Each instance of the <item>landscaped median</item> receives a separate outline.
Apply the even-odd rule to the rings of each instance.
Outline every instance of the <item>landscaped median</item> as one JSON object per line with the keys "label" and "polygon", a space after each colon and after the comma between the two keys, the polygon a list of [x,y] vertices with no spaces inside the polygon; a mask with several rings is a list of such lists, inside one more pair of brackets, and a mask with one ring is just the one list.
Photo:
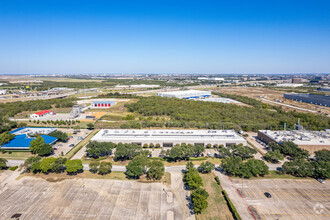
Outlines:
{"label": "landscaped median", "polygon": [[228,195],[225,190],[222,189],[224,188],[222,188],[220,180],[218,176],[217,176],[214,178],[216,182],[221,188],[221,192],[225,199],[227,203],[228,207],[232,214],[234,218],[235,219],[237,220],[241,220],[241,218],[235,207],[231,201]]}
{"label": "landscaped median", "polygon": [[65,158],[70,159],[83,147],[87,144],[88,144],[88,143],[93,136],[100,130],[98,129],[96,129],[92,131],[87,137],[82,140],[74,147],[64,156]]}

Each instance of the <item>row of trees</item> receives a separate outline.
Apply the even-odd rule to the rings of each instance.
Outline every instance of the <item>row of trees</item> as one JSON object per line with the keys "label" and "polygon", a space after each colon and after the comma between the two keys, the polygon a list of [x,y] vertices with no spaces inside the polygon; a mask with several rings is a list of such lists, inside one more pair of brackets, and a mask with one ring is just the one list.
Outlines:
{"label": "row of trees", "polygon": [[90,141],[86,146],[86,150],[87,156],[91,157],[96,158],[104,156],[107,156],[112,154],[112,149],[116,147],[116,144],[115,144],[111,142],[104,142]]}
{"label": "row of trees", "polygon": [[205,189],[201,188],[203,186],[203,182],[201,177],[198,172],[198,171],[194,166],[192,162],[188,162],[186,166],[186,171],[184,174],[183,180],[186,186],[192,191],[191,194],[191,199],[193,207],[194,212],[198,214],[199,213],[203,212],[208,206],[207,197],[208,199],[209,195]]}
{"label": "row of trees", "polygon": [[49,124],[58,125],[75,125],[76,123],[80,123],[80,121],[72,120],[55,120],[57,121],[49,120],[45,121],[35,120],[31,121],[33,120],[29,120],[29,122],[32,122],[38,124],[45,124],[45,125]]}
{"label": "row of trees", "polygon": [[170,149],[161,151],[160,156],[165,158],[171,161],[185,160],[189,160],[190,157],[197,157],[204,152],[205,148],[204,146],[200,145],[194,145],[182,143],[181,145],[178,144],[174,146]]}
{"label": "row of trees", "polygon": [[67,133],[60,131],[56,130],[58,131],[54,131],[47,135],[54,137],[55,137],[59,140],[57,141],[66,142],[68,140],[68,136]]}
{"label": "row of trees", "polygon": [[65,158],[60,157],[56,158],[52,157],[44,158],[43,159],[39,156],[32,156],[27,159],[24,164],[27,168],[27,172],[31,172],[36,173],[42,172],[47,174],[52,172],[57,173],[61,173],[65,171],[69,174],[71,175],[76,174],[83,171],[83,168],[82,161],[78,159],[72,160],[68,160]]}
{"label": "row of trees", "polygon": [[[262,129],[282,128],[285,121],[289,127],[293,127],[299,117],[301,120],[301,124],[305,127],[312,130],[320,130],[330,127],[330,118],[323,116],[308,113],[286,112],[277,107],[271,107],[255,104],[253,108],[245,106],[240,106],[228,104],[209,102],[190,101],[181,99],[153,96],[151,97],[143,97],[139,98],[138,102],[125,105],[130,112],[136,112],[145,116],[169,116],[170,120],[165,123],[164,126],[169,127],[183,127],[187,128],[192,127],[212,129],[222,129],[223,127],[248,131],[251,130],[255,131]],[[130,122],[125,125],[126,126],[132,125],[138,128],[143,126],[143,124],[139,122]],[[271,108],[273,112],[268,109]],[[159,123],[164,123],[164,122],[156,122]]]}

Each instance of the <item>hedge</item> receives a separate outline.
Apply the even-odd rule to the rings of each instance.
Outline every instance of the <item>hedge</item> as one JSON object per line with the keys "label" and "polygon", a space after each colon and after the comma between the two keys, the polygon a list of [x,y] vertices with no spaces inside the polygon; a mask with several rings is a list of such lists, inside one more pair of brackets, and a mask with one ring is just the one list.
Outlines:
{"label": "hedge", "polygon": [[241,220],[242,219],[237,211],[235,207],[231,201],[225,190],[222,190],[222,192],[226,200],[230,210],[232,212],[234,219],[239,220]]}
{"label": "hedge", "polygon": [[217,176],[216,175],[215,179],[217,183],[217,184],[221,186],[220,183],[219,177]]}

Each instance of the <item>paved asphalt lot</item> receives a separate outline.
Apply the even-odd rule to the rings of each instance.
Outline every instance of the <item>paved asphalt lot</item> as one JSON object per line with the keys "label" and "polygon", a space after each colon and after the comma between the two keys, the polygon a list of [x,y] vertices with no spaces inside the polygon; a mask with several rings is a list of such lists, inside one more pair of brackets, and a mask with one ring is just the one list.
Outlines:
{"label": "paved asphalt lot", "polygon": [[40,179],[29,177],[24,177],[14,184],[8,185],[1,190],[0,199],[1,203],[0,210],[1,215],[0,219],[9,219],[15,214],[21,214],[20,219],[105,219],[117,219],[121,220],[125,219],[139,219],[143,220],[148,219],[183,219],[183,210],[176,197],[168,198],[169,195],[173,195],[168,187],[161,183],[141,183],[134,181],[104,180],[94,179],[69,179],[58,182],[49,182]]}
{"label": "paved asphalt lot", "polygon": [[[234,185],[242,196],[244,198],[237,197],[243,204],[244,200],[257,219],[330,219],[330,182],[328,181],[324,184],[322,184],[313,179],[298,180],[292,179],[264,179],[252,180],[232,179]],[[272,198],[268,198],[263,194],[268,191],[272,196]]]}

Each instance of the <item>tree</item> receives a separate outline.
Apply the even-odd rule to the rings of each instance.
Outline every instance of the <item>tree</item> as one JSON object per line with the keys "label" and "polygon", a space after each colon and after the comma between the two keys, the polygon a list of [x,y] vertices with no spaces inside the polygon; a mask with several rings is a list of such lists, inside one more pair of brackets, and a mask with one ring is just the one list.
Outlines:
{"label": "tree", "polygon": [[61,131],[54,131],[50,133],[49,136],[55,137],[60,141],[64,142],[68,140],[68,135],[65,133]]}
{"label": "tree", "polygon": [[256,150],[247,146],[244,146],[240,144],[241,145],[232,145],[229,147],[232,151],[232,155],[238,156],[242,158],[243,160],[249,158],[253,157],[253,154],[256,154],[257,152]]}
{"label": "tree", "polygon": [[41,160],[41,157],[39,156],[32,156],[28,158],[27,158],[25,162],[24,161],[24,166],[27,166],[32,165],[32,164]]}
{"label": "tree", "polygon": [[56,158],[52,157],[47,158],[42,159],[41,163],[40,161],[40,168],[42,172],[47,173],[51,171],[52,170],[55,163]]}
{"label": "tree", "polygon": [[194,164],[190,161],[188,162],[187,162],[186,166],[186,170],[188,170],[192,168],[194,168]]}
{"label": "tree", "polygon": [[317,161],[330,161],[330,151],[325,149],[324,150],[320,150],[315,152],[315,157]]}
{"label": "tree", "polygon": [[311,163],[302,159],[296,159],[294,160],[289,162],[285,162],[282,167],[282,172],[288,174],[290,174],[294,176],[303,177],[312,176],[313,174],[313,169],[314,169]]}
{"label": "tree", "polygon": [[52,171],[56,173],[60,173],[64,171],[65,169],[65,163],[67,160],[67,158],[58,157],[58,159],[57,157],[52,168]]}
{"label": "tree", "polygon": [[51,154],[53,151],[53,149],[51,145],[45,143],[45,142],[42,136],[38,136],[38,137],[30,142],[30,144],[29,148],[32,152],[34,154],[40,154],[38,155],[43,156]]}
{"label": "tree", "polygon": [[188,186],[190,190],[194,190],[200,187],[201,186],[203,186],[203,182],[202,179],[199,174],[196,168],[190,168],[184,175],[184,181]]}
{"label": "tree", "polygon": [[242,177],[249,178],[253,176],[263,176],[269,173],[269,169],[267,165],[263,162],[265,161],[255,159],[251,159],[241,165],[241,171],[240,176]]}
{"label": "tree", "polygon": [[8,131],[4,132],[0,135],[0,145],[2,145],[8,142],[14,138],[15,136],[16,135],[12,134]]}
{"label": "tree", "polygon": [[205,148],[203,145],[195,145],[194,148],[194,154],[198,157],[204,152]]}
{"label": "tree", "polygon": [[124,160],[131,159],[139,154],[139,153],[142,149],[142,147],[138,145],[134,144],[125,144],[119,143],[116,148],[116,150],[114,154],[114,159],[117,160]]}
{"label": "tree", "polygon": [[98,173],[102,175],[104,175],[110,173],[112,168],[112,163],[110,162],[102,162],[101,161],[100,166],[98,170]]}
{"label": "tree", "polygon": [[147,177],[148,179],[159,180],[162,178],[165,172],[164,162],[157,160],[153,160],[149,162],[148,166]]}
{"label": "tree", "polygon": [[32,152],[33,154],[37,154],[38,152],[41,148],[41,147],[45,145],[45,143],[44,139],[40,136],[38,136],[38,137],[30,142],[30,144],[29,148]]}
{"label": "tree", "polygon": [[102,156],[107,156],[112,154],[112,149],[115,148],[115,144],[111,142],[104,142],[90,141],[86,146],[86,151],[88,156],[96,158]]}
{"label": "tree", "polygon": [[53,148],[50,144],[46,144],[42,146],[38,151],[38,155],[42,156],[46,156],[51,154],[51,152],[52,154],[54,150]]}
{"label": "tree", "polygon": [[126,167],[126,174],[128,178],[130,178],[137,179],[146,172],[147,158],[148,157],[142,156],[137,156],[133,158]]}
{"label": "tree", "polygon": [[31,172],[36,173],[41,171],[41,166],[40,168],[41,162],[39,161],[35,162],[31,165],[30,171],[31,169]]}
{"label": "tree", "polygon": [[322,179],[326,179],[330,178],[330,161],[326,161],[320,160],[311,163],[314,168],[314,170],[313,177]]}
{"label": "tree", "polygon": [[2,158],[0,158],[0,170],[4,169],[8,168],[7,167],[6,163],[8,162],[6,159]]}
{"label": "tree", "polygon": [[193,207],[194,212],[198,214],[199,213],[200,213],[208,207],[208,203],[204,195],[197,192],[197,190],[191,193],[191,196]]}
{"label": "tree", "polygon": [[284,157],[279,150],[275,149],[277,150],[267,152],[264,156],[264,159],[269,162],[274,163],[278,163],[279,161],[284,159]]}
{"label": "tree", "polygon": [[222,167],[229,176],[235,176],[239,174],[240,174],[240,168],[242,161],[242,159],[241,158],[237,156],[232,156],[234,157],[229,157],[223,160],[222,163]]}
{"label": "tree", "polygon": [[219,154],[221,158],[225,158],[229,156],[231,156],[231,152],[230,151],[227,147],[221,146],[220,146],[218,150],[219,152]]}
{"label": "tree", "polygon": [[94,130],[94,124],[92,123],[88,123],[87,125],[88,129],[92,130],[93,128]]}
{"label": "tree", "polygon": [[199,172],[204,173],[210,173],[215,167],[216,166],[212,163],[208,161],[204,163],[203,161],[200,166],[198,168]]}
{"label": "tree", "polygon": [[90,170],[91,172],[96,173],[100,164],[100,162],[98,161],[92,161],[89,165]]}
{"label": "tree", "polygon": [[67,173],[70,174],[77,174],[75,173],[79,172],[83,170],[83,165],[81,160],[79,159],[76,159],[72,160],[67,160],[65,164]]}

